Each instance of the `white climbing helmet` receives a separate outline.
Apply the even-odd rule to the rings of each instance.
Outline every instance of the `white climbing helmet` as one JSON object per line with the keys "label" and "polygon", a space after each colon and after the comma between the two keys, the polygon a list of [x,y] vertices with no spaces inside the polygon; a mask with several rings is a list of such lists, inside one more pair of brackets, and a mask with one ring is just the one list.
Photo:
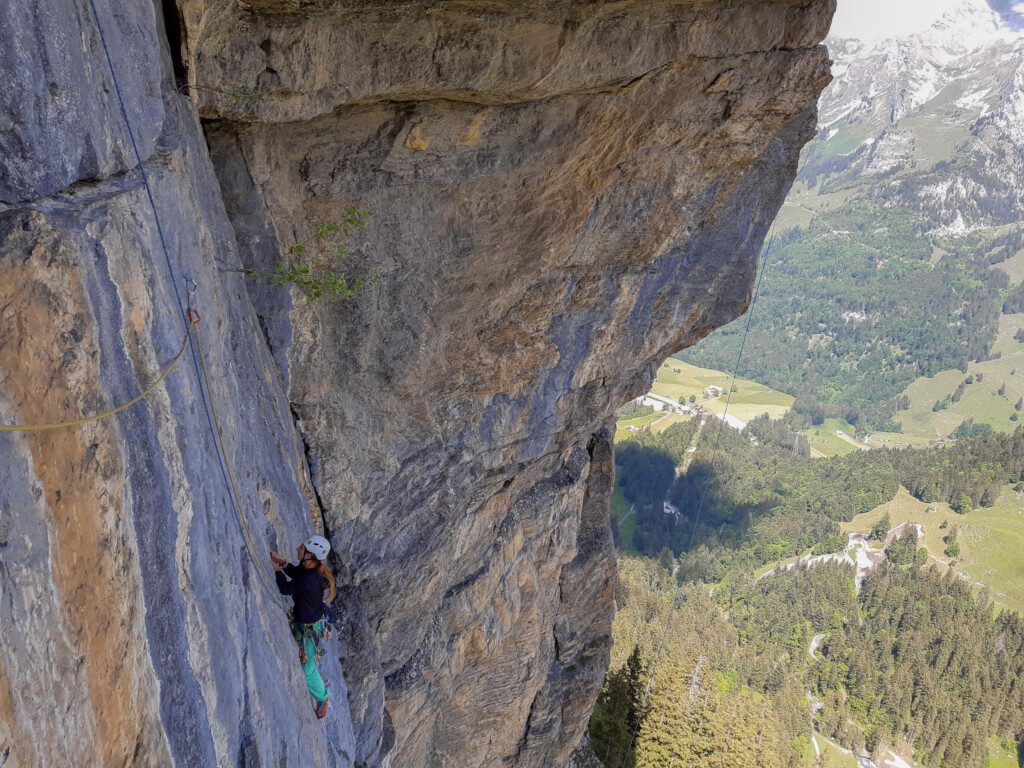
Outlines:
{"label": "white climbing helmet", "polygon": [[315,556],[319,560],[324,562],[331,548],[331,546],[327,539],[318,535],[313,535],[307,539],[304,543],[306,550]]}

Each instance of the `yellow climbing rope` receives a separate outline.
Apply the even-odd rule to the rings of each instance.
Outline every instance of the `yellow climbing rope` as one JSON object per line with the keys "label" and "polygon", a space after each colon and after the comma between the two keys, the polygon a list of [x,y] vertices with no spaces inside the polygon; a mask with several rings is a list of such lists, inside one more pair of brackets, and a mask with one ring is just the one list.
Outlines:
{"label": "yellow climbing rope", "polygon": [[[284,602],[274,580],[269,575],[258,552],[254,539],[247,523],[229,459],[224,444],[221,427],[214,402],[213,394],[210,385],[197,326],[198,322],[198,314],[196,320],[190,323],[190,329],[193,334],[203,379],[203,384],[207,394],[207,398],[215,427],[215,432],[223,459],[241,525],[245,534],[252,558],[258,564],[264,585],[272,595],[276,597],[278,603],[284,608]],[[194,311],[190,309],[190,320]]]}
{"label": "yellow climbing rope", "polygon": [[[50,430],[81,425],[106,418],[125,410],[145,398],[159,386],[179,362],[188,344],[190,332],[186,331],[181,347],[173,360],[154,383],[143,392],[132,400],[117,407],[88,417],[70,421],[57,423],[22,425],[0,425],[0,432],[24,432]],[[198,315],[196,320],[191,323],[190,328],[198,321]]]}
{"label": "yellow climbing rope", "polygon": [[130,401],[112,409],[87,417],[66,422],[24,425],[0,425],[0,432],[24,432],[48,430],[77,426],[109,417],[123,411],[147,397],[159,386],[175,367],[182,357],[188,345],[190,334],[194,337],[197,354],[202,374],[204,388],[207,394],[220,451],[224,461],[231,490],[252,557],[259,567],[263,583],[283,607],[284,603],[275,584],[264,567],[254,540],[245,517],[231,466],[225,448],[219,419],[214,403],[197,326],[201,320],[199,315],[190,305],[187,311],[188,327],[180,348],[173,360],[155,381],[146,390]]}

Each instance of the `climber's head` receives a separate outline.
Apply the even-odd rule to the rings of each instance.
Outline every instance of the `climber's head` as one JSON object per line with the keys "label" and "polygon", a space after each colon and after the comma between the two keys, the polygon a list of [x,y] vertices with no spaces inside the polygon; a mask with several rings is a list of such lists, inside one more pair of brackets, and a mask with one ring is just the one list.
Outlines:
{"label": "climber's head", "polygon": [[330,550],[330,544],[324,537],[317,535],[313,535],[306,540],[298,549],[298,556],[300,564],[304,567],[310,569],[317,568],[322,561],[325,561]]}

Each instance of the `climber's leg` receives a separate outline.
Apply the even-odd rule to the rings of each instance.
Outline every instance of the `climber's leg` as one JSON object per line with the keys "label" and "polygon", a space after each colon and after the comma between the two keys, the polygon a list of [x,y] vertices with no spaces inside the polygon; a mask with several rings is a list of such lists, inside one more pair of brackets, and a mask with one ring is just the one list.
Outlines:
{"label": "climber's leg", "polygon": [[329,693],[325,685],[321,675],[317,667],[317,656],[315,647],[312,640],[308,638],[303,638],[303,645],[306,659],[303,667],[306,677],[307,686],[311,694],[318,703],[325,701],[328,697]]}

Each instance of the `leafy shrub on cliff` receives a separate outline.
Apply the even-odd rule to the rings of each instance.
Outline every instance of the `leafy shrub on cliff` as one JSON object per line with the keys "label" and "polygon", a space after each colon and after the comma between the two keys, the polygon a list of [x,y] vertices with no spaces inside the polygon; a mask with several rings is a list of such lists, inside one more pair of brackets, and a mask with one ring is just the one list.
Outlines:
{"label": "leafy shrub on cliff", "polygon": [[252,270],[242,270],[247,275],[270,282],[281,288],[297,288],[310,304],[327,295],[334,295],[348,300],[383,279],[381,271],[376,268],[354,278],[346,277],[340,270],[341,263],[348,255],[348,247],[345,242],[358,227],[366,227],[369,213],[351,207],[335,221],[320,222],[315,237],[293,243],[284,256],[270,271]]}

